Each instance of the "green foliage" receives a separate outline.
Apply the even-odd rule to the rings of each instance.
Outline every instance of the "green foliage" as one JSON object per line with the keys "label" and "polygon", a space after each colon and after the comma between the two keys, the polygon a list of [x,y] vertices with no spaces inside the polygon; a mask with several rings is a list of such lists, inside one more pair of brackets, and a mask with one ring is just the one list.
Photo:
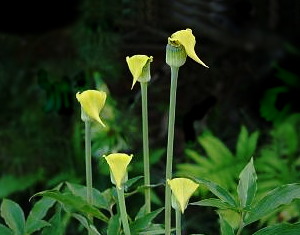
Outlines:
{"label": "green foliage", "polygon": [[51,199],[47,198],[43,198],[37,202],[32,209],[29,214],[26,220],[25,219],[24,213],[20,206],[16,203],[8,199],[3,199],[1,206],[1,216],[9,228],[3,225],[0,225],[0,230],[1,234],[20,234],[18,235],[32,234],[46,227],[50,226],[52,224],[42,219],[46,216],[49,209],[54,205],[55,201]]}
{"label": "green foliage", "polygon": [[[219,209],[220,223],[222,235],[229,235],[234,234],[233,230],[235,227],[235,220],[233,216],[226,216],[226,211],[232,211],[239,214],[240,221],[238,225],[236,234],[240,234],[243,228],[248,225],[266,216],[271,213],[276,211],[280,206],[290,204],[295,199],[300,199],[300,184],[293,184],[283,185],[273,190],[260,200],[257,200],[255,196],[257,188],[256,183],[257,178],[252,158],[239,175],[239,183],[237,187],[238,195],[235,204],[228,206],[229,201],[227,200],[228,196],[224,197],[224,194],[229,195],[231,194],[224,189],[220,190],[221,187],[213,187],[213,193],[220,199],[206,199],[192,204],[192,205],[217,207]],[[300,228],[298,224],[292,225],[287,225],[283,224],[265,228],[254,234],[266,234],[262,232],[279,232],[276,234],[293,234],[297,232],[300,233]],[[206,183],[202,179],[198,179],[198,183],[204,182],[205,186],[211,185]],[[218,193],[214,193],[216,188],[219,188]]]}
{"label": "green foliage", "polygon": [[178,174],[184,174],[187,172],[196,177],[204,178],[217,183],[222,186],[232,191],[235,189],[235,182],[238,177],[238,173],[253,155],[255,151],[259,134],[257,131],[249,134],[246,128],[242,126],[236,145],[236,152],[235,156],[218,138],[207,132],[202,135],[198,138],[198,142],[205,151],[207,156],[203,156],[193,149],[186,149],[184,154],[195,163],[182,163],[177,165]]}
{"label": "green foliage", "polygon": [[295,223],[297,224],[279,224],[267,227],[260,230],[253,234],[254,235],[280,235],[299,235],[300,227],[300,223]]}
{"label": "green foliage", "polygon": [[41,171],[37,173],[25,175],[21,177],[17,177],[13,175],[6,175],[1,177],[0,180],[0,198],[4,198],[8,196],[13,193],[22,191],[32,186],[40,180],[41,180],[42,176]]}

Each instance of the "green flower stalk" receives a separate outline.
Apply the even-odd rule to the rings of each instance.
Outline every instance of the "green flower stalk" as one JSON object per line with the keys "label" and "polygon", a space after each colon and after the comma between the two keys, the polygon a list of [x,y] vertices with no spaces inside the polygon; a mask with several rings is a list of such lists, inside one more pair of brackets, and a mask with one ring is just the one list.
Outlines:
{"label": "green flower stalk", "polygon": [[[170,66],[171,70],[171,77],[170,100],[169,110],[168,133],[167,153],[166,170],[166,182],[172,178],[173,147],[174,139],[175,112],[176,106],[176,95],[178,75],[179,69],[186,61],[187,56],[205,67],[207,67],[199,58],[195,52],[194,48],[196,43],[196,41],[191,29],[177,31],[168,38],[168,43],[166,47],[166,63]],[[171,231],[171,190],[167,183],[165,189],[165,234],[169,235]]]}
{"label": "green flower stalk", "polygon": [[135,55],[131,57],[126,57],[126,59],[129,69],[133,76],[133,81],[131,89],[132,89],[136,82],[139,81],[141,86],[142,104],[142,115],[143,137],[143,153],[144,159],[143,157],[144,163],[144,183],[146,187],[145,192],[145,202],[146,212],[149,213],[151,212],[151,201],[150,180],[150,172],[149,151],[148,128],[148,114],[147,89],[148,83],[151,79],[150,70],[150,64],[153,60],[152,56],[149,57],[145,55]]}
{"label": "green flower stalk", "polygon": [[127,167],[132,159],[133,155],[129,155],[122,153],[114,153],[104,157],[108,164],[110,168],[110,172],[111,178],[112,183],[116,185],[116,187],[118,198],[119,206],[123,228],[125,235],[131,235],[130,230],[128,222],[124,193],[124,184],[127,180]]}
{"label": "green flower stalk", "polygon": [[[105,103],[106,97],[106,93],[101,91],[95,90],[88,90],[81,93],[77,92],[76,97],[81,105],[81,117],[85,124],[85,155],[86,175],[87,197],[87,201],[89,204],[93,204],[92,189],[92,169],[91,160],[92,162],[91,155],[91,121],[95,121],[99,123],[103,126],[105,126],[101,119],[100,120],[99,114],[103,108]],[[91,229],[87,233],[92,234]],[[88,219],[92,220],[92,216]]]}
{"label": "green flower stalk", "polygon": [[175,178],[171,180],[166,181],[168,182],[166,183],[170,186],[172,193],[172,207],[175,209],[176,213],[176,235],[181,235],[181,213],[183,214],[188,204],[189,199],[199,186],[200,185],[191,180],[186,178]]}

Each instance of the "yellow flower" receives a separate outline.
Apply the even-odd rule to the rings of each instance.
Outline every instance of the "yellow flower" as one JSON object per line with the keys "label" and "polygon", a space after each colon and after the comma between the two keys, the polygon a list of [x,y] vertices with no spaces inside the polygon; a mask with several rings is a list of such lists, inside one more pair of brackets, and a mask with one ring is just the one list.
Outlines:
{"label": "yellow flower", "polygon": [[167,180],[167,182],[169,185],[175,198],[179,205],[181,212],[184,213],[184,211],[186,208],[189,200],[192,195],[196,190],[198,187],[200,185],[191,180],[186,178],[175,178],[171,180]]}
{"label": "yellow flower", "polygon": [[122,153],[114,153],[107,156],[104,156],[110,168],[111,175],[113,176],[112,178],[114,182],[119,189],[121,189],[122,185],[124,182],[127,175],[127,167],[129,164],[133,156],[134,155],[129,155]]}
{"label": "yellow flower", "polygon": [[137,81],[144,82],[148,82],[150,79],[151,78],[150,73],[150,62],[154,61],[152,56],[149,57],[145,55],[135,55],[131,57],[127,56],[126,59],[128,66],[130,71],[133,76],[133,81],[131,90]]}
{"label": "yellow flower", "polygon": [[106,127],[100,118],[99,114],[103,108],[105,103],[106,97],[106,93],[102,91],[94,90],[87,90],[81,93],[77,92],[76,97],[79,102],[80,103],[83,110],[88,117],[98,122],[103,126]]}
{"label": "yellow flower", "polygon": [[183,46],[186,53],[189,57],[198,63],[208,68],[208,66],[204,64],[205,63],[201,61],[195,52],[195,48],[196,40],[193,34],[191,29],[185,29],[187,30],[182,30],[178,31],[171,35],[172,36],[168,38],[169,45],[170,44],[176,47],[178,47]]}

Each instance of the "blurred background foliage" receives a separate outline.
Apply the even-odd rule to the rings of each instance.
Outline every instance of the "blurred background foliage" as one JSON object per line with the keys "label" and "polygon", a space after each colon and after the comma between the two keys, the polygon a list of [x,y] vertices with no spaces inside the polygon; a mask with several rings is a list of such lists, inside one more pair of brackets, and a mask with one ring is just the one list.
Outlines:
{"label": "blurred background foliage", "polygon": [[[101,158],[103,154],[118,151],[131,153],[135,155],[130,171],[130,177],[142,175],[141,105],[139,88],[135,87],[131,92],[131,76],[126,66],[125,57],[137,54],[153,55],[152,78],[149,89],[149,113],[152,183],[164,182],[165,153],[169,94],[169,69],[164,60],[164,52],[168,35],[180,29],[191,28],[197,39],[196,51],[210,67],[208,71],[189,60],[180,71],[180,78],[178,82],[175,147],[174,151],[177,174],[188,173],[216,181],[232,191],[236,186],[239,172],[253,155],[258,174],[259,192],[261,196],[270,189],[284,183],[299,182],[300,116],[299,40],[300,32],[299,20],[300,3],[296,0],[281,1],[239,0],[185,0],[167,1],[143,0],[139,1],[127,0],[110,1],[106,0],[55,0],[51,1],[5,1],[0,8],[0,96],[1,104],[0,127],[0,198],[8,197],[20,203],[26,212],[31,206],[27,199],[38,191],[51,188],[65,180],[75,183],[84,183],[84,162],[83,125],[80,119],[80,109],[75,98],[76,92],[88,89],[101,89],[108,92],[108,100],[103,114],[107,128],[93,127],[94,186],[101,190],[110,187],[108,169]],[[192,208],[187,211],[185,225],[188,232],[218,233],[217,215],[211,208],[204,208],[200,214]],[[283,221],[299,220],[299,205],[295,204],[282,210],[261,222],[273,223]],[[164,189],[159,187],[155,191],[155,202],[158,206],[163,199]],[[142,197],[135,197],[130,207],[134,213],[142,203]],[[208,192],[201,188],[198,196],[205,197]]]}

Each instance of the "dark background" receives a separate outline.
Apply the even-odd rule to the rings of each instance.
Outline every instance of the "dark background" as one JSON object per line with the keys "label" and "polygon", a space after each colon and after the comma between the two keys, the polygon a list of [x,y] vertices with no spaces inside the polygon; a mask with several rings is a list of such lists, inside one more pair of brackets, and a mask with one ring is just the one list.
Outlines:
{"label": "dark background", "polygon": [[[197,40],[196,53],[211,68],[207,69],[189,59],[180,70],[177,97],[175,151],[178,161],[184,161],[183,149],[186,145],[194,143],[197,136],[205,129],[209,129],[230,147],[234,146],[241,124],[246,125],[250,131],[258,130],[265,134],[273,124],[261,110],[262,99],[268,89],[286,84],[277,75],[279,66],[299,77],[300,2],[296,0],[211,0],[168,0],[164,1],[146,0],[139,1],[127,0],[120,1],[92,0],[15,1],[11,0],[0,3],[0,156],[0,176],[4,178],[1,182],[6,187],[0,196],[12,198],[22,204],[25,209],[29,207],[28,198],[35,192],[50,188],[62,180],[69,180],[84,183],[83,146],[83,127],[80,121],[80,109],[75,97],[77,91],[99,87],[109,90],[109,110],[104,113],[110,128],[95,141],[99,144],[94,147],[95,175],[97,175],[99,153],[107,153],[111,151],[141,152],[140,94],[138,86],[130,90],[132,80],[124,58],[136,54],[153,55],[152,78],[149,88],[149,108],[150,144],[153,149],[165,148],[166,143],[168,106],[169,98],[169,68],[165,63],[165,47],[168,36],[180,29],[191,28]],[[300,82],[293,82],[287,91],[277,97],[275,104],[278,111],[289,104],[289,113],[299,112]],[[154,182],[162,182],[164,178],[164,157],[152,169]],[[109,180],[101,185],[99,176],[95,176],[97,187],[102,189],[109,185]]]}

